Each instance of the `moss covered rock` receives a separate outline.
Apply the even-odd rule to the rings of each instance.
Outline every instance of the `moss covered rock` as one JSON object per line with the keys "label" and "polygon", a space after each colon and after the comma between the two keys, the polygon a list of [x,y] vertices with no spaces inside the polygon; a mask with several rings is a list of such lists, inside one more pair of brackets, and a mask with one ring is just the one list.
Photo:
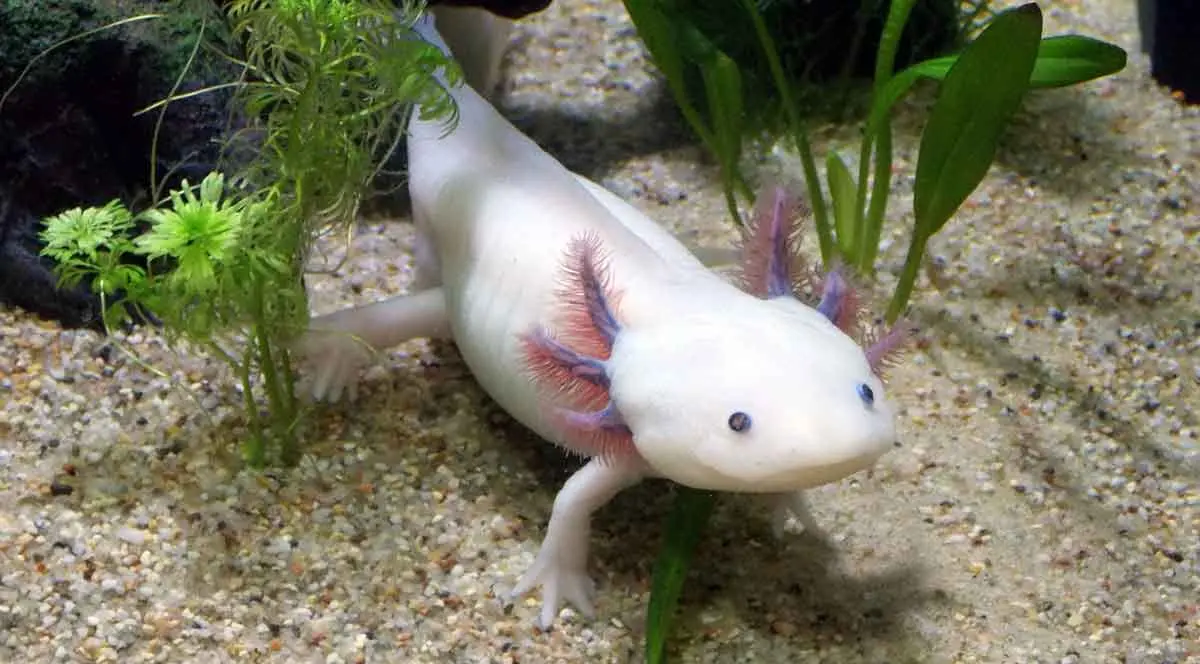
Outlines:
{"label": "moss covered rock", "polygon": [[[216,166],[229,117],[230,94],[226,91],[207,92],[168,104],[161,116],[157,145],[152,146],[160,111],[137,112],[168,96],[182,75],[178,94],[233,80],[238,70],[211,49],[201,49],[189,68],[188,61],[198,39],[221,44],[228,31],[209,0],[8,0],[0,5],[0,93],[10,91],[0,107],[0,303],[18,306],[71,326],[98,326],[99,304],[86,289],[58,290],[49,260],[38,257],[42,218],[72,207],[98,205],[118,197],[134,208],[145,202],[151,189],[151,173],[168,188],[184,177],[195,181]],[[120,20],[151,13],[163,16],[96,30]],[[199,27],[206,16],[205,36]]]}

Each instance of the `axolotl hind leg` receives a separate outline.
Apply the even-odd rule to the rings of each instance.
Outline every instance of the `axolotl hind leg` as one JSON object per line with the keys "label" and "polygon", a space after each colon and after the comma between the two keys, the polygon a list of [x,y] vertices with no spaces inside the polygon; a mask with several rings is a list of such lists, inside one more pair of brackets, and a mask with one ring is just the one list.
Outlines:
{"label": "axolotl hind leg", "polygon": [[412,294],[399,296],[367,305],[345,309],[312,319],[309,330],[301,339],[297,348],[306,363],[313,368],[310,392],[314,399],[336,401],[345,393],[352,399],[356,398],[359,373],[376,352],[415,338],[438,338],[450,335],[444,292],[441,288],[432,288]]}

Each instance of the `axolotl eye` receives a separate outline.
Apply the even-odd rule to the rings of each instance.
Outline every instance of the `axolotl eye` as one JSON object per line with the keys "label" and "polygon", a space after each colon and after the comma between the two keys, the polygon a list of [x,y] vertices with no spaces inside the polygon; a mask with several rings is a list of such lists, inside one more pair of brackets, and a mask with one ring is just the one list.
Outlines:
{"label": "axolotl eye", "polygon": [[728,420],[728,425],[731,430],[739,433],[743,433],[749,430],[751,426],[751,417],[746,413],[739,411],[731,414]]}
{"label": "axolotl eye", "polygon": [[865,405],[869,407],[874,404],[875,396],[871,387],[864,383],[859,383],[856,388],[858,394]]}

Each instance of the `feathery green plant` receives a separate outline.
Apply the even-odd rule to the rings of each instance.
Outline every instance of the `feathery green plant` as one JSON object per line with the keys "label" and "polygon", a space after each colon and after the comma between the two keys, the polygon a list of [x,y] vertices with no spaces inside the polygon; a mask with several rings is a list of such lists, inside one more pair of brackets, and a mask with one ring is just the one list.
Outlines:
{"label": "feathery green plant", "polygon": [[[404,38],[423,8],[423,3],[382,0],[232,0],[228,12],[234,36],[245,43],[246,80],[239,85],[238,97],[247,116],[264,119],[261,126],[252,125],[246,131],[266,136],[256,147],[261,156],[242,173],[253,185],[275,189],[288,224],[314,232],[351,223],[357,213],[362,197],[403,135],[408,116],[396,111],[418,103],[429,117],[453,119],[456,113],[451,96],[434,78],[434,71],[445,65],[451,85],[461,72],[439,49],[422,40]],[[402,19],[396,18],[397,4],[401,4]]]}
{"label": "feathery green plant", "polygon": [[[980,33],[957,54],[923,61],[895,73],[894,64],[900,37],[916,0],[892,0],[879,44],[870,104],[856,175],[835,151],[824,159],[828,200],[823,192],[811,146],[771,36],[753,0],[739,0],[750,17],[781,100],[791,140],[801,162],[824,264],[840,261],[862,276],[873,276],[890,186],[892,162],[891,108],[920,78],[940,81],[939,93],[922,135],[914,191],[913,232],[905,263],[885,318],[893,323],[907,306],[929,239],[940,230],[985,176],[1007,124],[1029,89],[1070,85],[1114,73],[1125,66],[1126,54],[1121,48],[1090,38],[1072,35],[1042,38],[1042,14],[1034,2],[992,16]],[[624,0],[632,19],[690,125],[719,164],[732,217],[740,224],[735,195],[750,191],[739,165],[743,140],[738,65],[707,40],[689,20],[686,12],[670,0]],[[715,495],[681,486],[667,529],[667,538],[656,564],[647,621],[646,660],[652,664],[665,661],[667,636],[689,559],[715,501]],[[690,66],[701,69],[712,125],[705,124],[685,86],[684,73]]]}
{"label": "feathery green plant", "polygon": [[[282,370],[287,377],[286,366],[261,355],[264,349],[252,342],[237,352],[237,337],[248,329],[254,341],[272,331],[275,320],[284,325],[305,313],[303,293],[290,288],[268,290],[266,284],[285,282],[289,277],[289,266],[278,244],[283,236],[272,233],[268,223],[269,203],[249,197],[233,198],[222,173],[211,173],[196,187],[186,182],[169,196],[171,205],[149,209],[135,216],[117,199],[100,208],[70,209],[45,220],[42,253],[54,259],[61,283],[74,286],[87,277],[106,305],[102,313],[106,327],[112,328],[128,320],[132,307],[151,313],[163,323],[164,333],[170,343],[188,342],[227,361],[239,374],[255,440],[245,447],[248,462],[262,464],[265,456],[265,434],[254,397],[253,370]],[[284,442],[296,415],[285,399],[291,388],[267,384],[268,389],[282,389],[286,392],[271,394],[275,435]],[[284,444],[282,452],[285,459],[295,452],[295,447]],[[143,234],[135,233],[139,220],[149,227]],[[275,351],[286,359],[286,349]]]}
{"label": "feathery green plant", "polygon": [[[227,362],[239,377],[251,436],[241,447],[246,462],[258,468],[269,461],[272,447],[284,464],[299,459],[298,439],[306,410],[296,396],[291,344],[307,329],[309,311],[303,280],[312,244],[320,233],[351,226],[367,189],[403,135],[408,116],[400,111],[418,102],[428,116],[454,120],[454,102],[433,74],[443,66],[452,82],[461,72],[440,50],[419,39],[407,38],[424,3],[381,0],[232,0],[226,11],[234,42],[242,45],[244,70],[243,80],[229,82],[247,126],[228,142],[235,155],[225,172],[212,172],[196,188],[185,181],[164,203],[134,215],[117,200],[98,208],[69,210],[46,220],[44,254],[55,259],[60,280],[75,285],[86,277],[105,302],[103,316],[108,329],[126,321],[132,308],[161,319],[167,340],[191,342]],[[139,112],[149,112],[179,98],[173,95]],[[138,220],[149,226],[139,235]]]}

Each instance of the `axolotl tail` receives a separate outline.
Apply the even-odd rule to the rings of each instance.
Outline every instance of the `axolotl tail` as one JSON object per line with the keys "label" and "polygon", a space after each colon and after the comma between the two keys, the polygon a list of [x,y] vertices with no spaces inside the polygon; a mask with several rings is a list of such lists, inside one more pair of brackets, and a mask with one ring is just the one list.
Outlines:
{"label": "axolotl tail", "polygon": [[[558,185],[572,188],[581,186],[563,166],[539,148],[536,143],[514,127],[476,90],[456,78],[452,82],[443,70],[436,75],[452,99],[456,108],[456,116],[452,122],[422,118],[422,107],[417,107],[409,124],[408,154],[411,174],[410,188],[414,201],[433,199],[441,185],[455,177],[470,174],[483,174],[493,177],[502,173],[507,178],[536,177],[542,187]],[[427,11],[413,27],[420,36],[447,54],[451,54],[450,48],[436,28],[436,17]]]}

